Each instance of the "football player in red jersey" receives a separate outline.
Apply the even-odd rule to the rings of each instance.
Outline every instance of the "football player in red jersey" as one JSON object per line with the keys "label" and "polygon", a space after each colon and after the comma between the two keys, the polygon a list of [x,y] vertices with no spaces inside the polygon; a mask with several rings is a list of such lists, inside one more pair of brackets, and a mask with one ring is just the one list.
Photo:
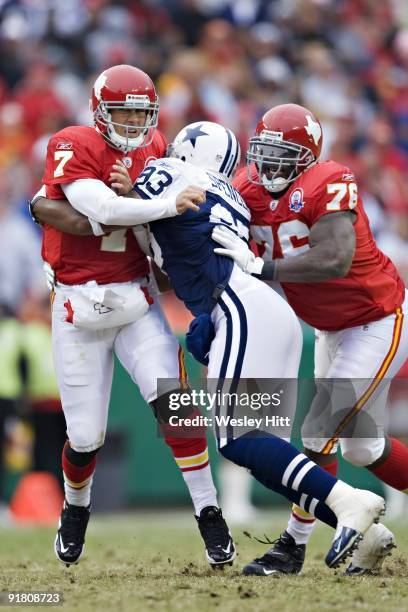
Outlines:
{"label": "football player in red jersey", "polygon": [[[153,235],[152,244],[162,248],[157,262],[167,269],[175,286],[191,309],[206,314],[210,311],[214,327],[214,337],[210,340],[209,371],[214,370],[216,384],[224,384],[226,376],[218,373],[223,369],[236,373],[244,369],[257,375],[257,354],[262,346],[265,353],[263,367],[277,374],[287,369],[296,377],[300,357],[301,335],[299,324],[292,309],[270,289],[266,293],[257,279],[252,279],[223,257],[211,255],[213,246],[207,226],[221,223],[234,224],[238,231],[248,234],[249,212],[239,196],[235,201],[228,180],[240,154],[235,135],[218,125],[203,122],[183,129],[172,145],[170,158],[149,165],[137,180],[135,190],[148,200],[157,190],[163,174],[174,180],[167,186],[176,194],[175,182],[181,188],[187,176],[195,176],[198,184],[205,185],[208,190],[207,222],[203,219],[201,211],[190,216],[182,216],[180,222],[188,231],[180,231],[180,227],[169,225],[170,220],[164,224],[171,234],[160,234],[163,224],[149,224]],[[336,528],[336,535],[325,562],[331,567],[336,567],[350,553],[366,531],[370,531],[374,519],[381,514],[384,504],[381,498],[368,491],[355,492],[316,465],[286,441],[269,434],[252,431],[253,437],[241,432],[237,438],[224,430],[219,441],[221,454],[240,465],[247,467],[255,477],[271,489],[279,492],[296,503],[303,503],[310,496],[316,516]],[[207,262],[209,252],[213,263],[228,266],[231,276],[227,286],[217,283],[218,301],[213,288],[217,278],[213,268],[209,278]],[[121,173],[116,173],[115,184],[120,184],[120,178],[124,181],[122,194],[133,192],[133,182],[127,174],[125,166],[121,166]],[[197,342],[192,349],[201,359],[209,347],[207,340],[208,335],[204,328],[204,335],[194,337]],[[263,324],[256,309],[260,291],[263,302],[278,299],[261,313],[265,320]],[[205,282],[204,301],[201,306],[197,306],[197,277]],[[269,336],[262,332],[270,311],[276,314],[275,324],[267,327]],[[195,258],[198,235],[203,238],[199,257]],[[194,166],[211,168],[210,172],[198,172]],[[191,229],[194,225],[198,233],[191,240]],[[205,137],[206,144],[196,142],[199,135]],[[171,260],[172,272],[167,266],[168,256]],[[236,341],[235,346],[231,345],[231,332]],[[93,230],[85,216],[89,233]],[[186,281],[192,290],[186,294]],[[67,200],[60,207],[71,207]],[[244,286],[236,285],[239,278],[243,281]],[[36,204],[41,209],[48,201]],[[234,209],[235,204],[238,208],[242,203],[242,212]],[[270,351],[272,341],[276,355]],[[229,214],[221,214],[220,206]],[[203,259],[202,250],[208,253]],[[191,274],[192,261],[195,273]],[[231,545],[227,543],[225,554]],[[286,357],[282,360],[282,350]]]}
{"label": "football player in red jersey", "polygon": [[[260,257],[256,257],[242,240],[238,240],[225,228],[215,230],[212,237],[224,247],[216,252],[232,257],[245,271],[263,279],[280,282],[288,301],[299,317],[316,328],[315,373],[317,392],[302,431],[305,454],[334,474],[337,469],[336,451],[339,444],[345,459],[358,466],[364,466],[386,483],[402,491],[408,492],[408,449],[398,440],[385,435],[380,414],[385,405],[390,383],[408,356],[408,330],[406,289],[392,261],[379,250],[374,240],[353,173],[350,169],[334,161],[319,161],[322,144],[322,129],[319,121],[310,110],[294,104],[284,104],[271,109],[262,117],[250,142],[247,157],[247,166],[238,172],[233,182],[251,210],[251,234],[258,246]],[[303,565],[305,546],[316,521],[306,507],[294,507],[286,530],[271,550],[263,557],[246,566],[244,573],[264,575],[271,572],[298,573]],[[357,567],[355,562],[347,569],[348,573],[361,573],[379,562],[392,544],[391,532],[373,530],[373,547],[366,543],[367,555],[363,550]],[[327,385],[318,379],[340,379],[349,381],[353,399],[345,392],[336,401],[334,409],[340,416],[328,436],[325,423],[312,421],[323,410],[323,420],[328,421]],[[377,434],[371,437],[347,437],[347,427],[356,415],[370,408],[377,411]]]}
{"label": "football player in red jersey", "polygon": [[[166,423],[169,415],[168,395],[176,389],[185,388],[186,379],[182,352],[147,284],[149,264],[137,241],[134,231],[125,227],[179,214],[188,209],[198,210],[198,204],[204,200],[204,191],[194,187],[188,188],[174,199],[144,201],[116,195],[113,165],[126,167],[134,182],[149,159],[162,157],[166,149],[165,137],[156,129],[159,105],[153,82],[144,72],[132,66],[122,65],[108,68],[97,78],[93,88],[91,104],[95,127],[75,126],[64,128],[49,139],[42,193],[53,200],[56,212],[59,203],[67,198],[75,209],[97,221],[95,235],[75,235],[64,232],[51,208],[44,227],[43,258],[54,271],[56,279],[52,311],[54,360],[67,427],[68,440],[61,454],[65,486],[65,502],[55,543],[57,558],[67,565],[78,562],[82,552],[90,510],[90,494],[97,453],[104,443],[115,353],[161,422]],[[218,506],[209,463],[205,432],[186,438],[174,436],[167,430],[166,440],[181,470],[192,497],[208,560],[213,566],[231,562],[236,554],[226,523]],[[160,398],[157,391],[157,378],[162,380]]]}

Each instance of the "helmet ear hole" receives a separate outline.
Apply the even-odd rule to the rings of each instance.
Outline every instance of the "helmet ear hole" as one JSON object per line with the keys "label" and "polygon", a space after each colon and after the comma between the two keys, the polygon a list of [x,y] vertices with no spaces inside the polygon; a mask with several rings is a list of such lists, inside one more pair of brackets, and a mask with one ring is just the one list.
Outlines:
{"label": "helmet ear hole", "polygon": [[183,154],[183,157],[182,155],[180,159],[184,162],[186,161],[186,158]]}

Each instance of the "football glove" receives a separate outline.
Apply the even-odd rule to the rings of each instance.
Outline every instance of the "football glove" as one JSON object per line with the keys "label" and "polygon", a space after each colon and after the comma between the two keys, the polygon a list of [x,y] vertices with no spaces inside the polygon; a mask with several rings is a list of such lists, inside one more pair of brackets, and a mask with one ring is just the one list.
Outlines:
{"label": "football glove", "polygon": [[261,257],[256,257],[250,249],[245,241],[239,237],[225,226],[217,225],[212,232],[212,239],[216,242],[222,245],[223,248],[215,248],[214,251],[217,254],[227,256],[234,260],[237,265],[245,272],[249,274],[255,274],[260,275],[265,262]]}

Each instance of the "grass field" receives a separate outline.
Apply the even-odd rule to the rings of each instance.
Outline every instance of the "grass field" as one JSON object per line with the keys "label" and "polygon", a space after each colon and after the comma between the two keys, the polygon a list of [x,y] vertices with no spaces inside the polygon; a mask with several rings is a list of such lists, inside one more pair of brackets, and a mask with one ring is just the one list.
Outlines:
{"label": "grass field", "polygon": [[[389,524],[397,536],[398,547],[391,558],[386,560],[382,574],[377,577],[345,578],[341,573],[328,570],[323,563],[332,535],[331,529],[321,526],[315,531],[303,573],[297,577],[269,578],[252,578],[239,575],[242,565],[265,551],[267,547],[248,539],[239,528],[232,531],[240,553],[234,567],[222,572],[211,571],[204,558],[202,543],[192,517],[184,512],[93,516],[88,530],[85,554],[79,565],[66,568],[55,559],[52,547],[54,530],[46,528],[0,528],[0,590],[37,591],[61,591],[65,604],[54,609],[82,612],[163,610],[170,611],[270,611],[365,610],[372,612],[400,611],[408,609],[408,527],[401,524]],[[276,537],[285,524],[285,514],[273,513],[271,521],[261,518],[251,530],[254,535],[261,536],[266,531],[270,537]],[[33,606],[18,606],[19,609],[33,610]]]}

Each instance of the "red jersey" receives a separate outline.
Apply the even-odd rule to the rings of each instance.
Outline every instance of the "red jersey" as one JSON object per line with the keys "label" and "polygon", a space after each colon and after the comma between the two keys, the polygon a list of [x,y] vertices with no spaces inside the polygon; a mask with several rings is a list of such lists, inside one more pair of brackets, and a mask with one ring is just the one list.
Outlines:
{"label": "red jersey", "polygon": [[[373,238],[362,202],[358,194],[354,176],[350,169],[333,161],[316,163],[297,178],[284,195],[277,199],[262,186],[253,184],[248,180],[246,167],[240,170],[232,184],[240,192],[251,211],[251,235],[260,248],[260,254],[266,260],[296,256],[309,250],[309,229],[324,215],[341,211],[353,210],[357,216],[354,226],[356,237],[356,249],[350,270],[346,277],[311,283],[281,283],[288,301],[298,316],[310,325],[321,330],[334,331],[371,322],[389,315],[402,304],[404,297],[404,284],[391,260],[379,250]],[[254,166],[250,171],[255,178],[257,172]]]}
{"label": "red jersey", "polygon": [[[54,269],[58,281],[65,284],[83,284],[92,280],[100,284],[129,281],[145,276],[148,271],[148,263],[145,255],[141,250],[131,229],[117,230],[105,236],[77,236],[65,233],[46,225],[44,229],[42,256]],[[55,134],[49,141],[43,182],[46,186],[47,197],[53,199],[66,199],[61,185],[85,178],[99,179],[109,186],[108,178],[116,159],[124,161],[132,180],[135,181],[149,160],[164,157],[166,149],[166,139],[157,129],[150,145],[125,154],[111,147],[93,127],[83,126],[72,126],[63,129]]]}

